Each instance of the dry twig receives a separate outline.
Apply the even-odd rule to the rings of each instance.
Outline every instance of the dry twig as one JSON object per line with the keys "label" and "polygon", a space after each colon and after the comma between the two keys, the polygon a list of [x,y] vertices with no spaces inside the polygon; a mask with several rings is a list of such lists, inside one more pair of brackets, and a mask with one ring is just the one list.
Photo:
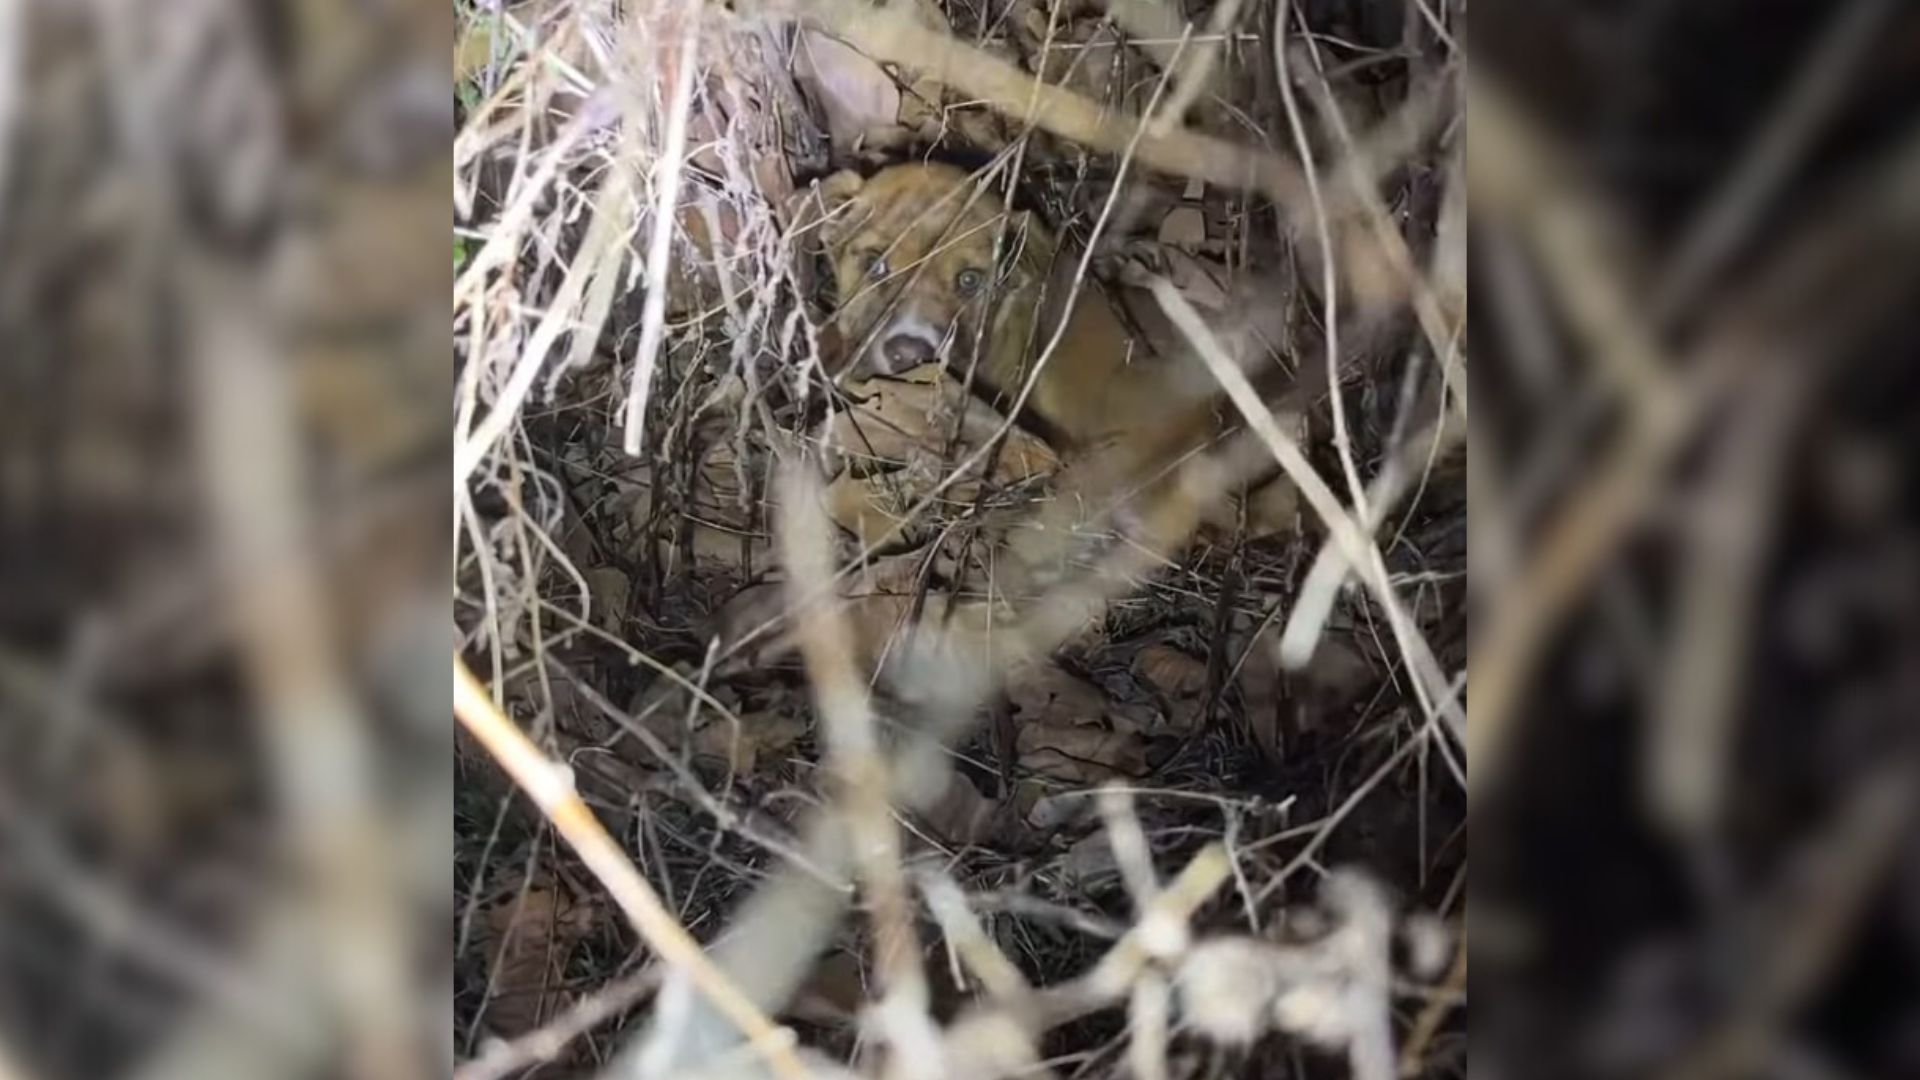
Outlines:
{"label": "dry twig", "polygon": [[776,1073],[787,1080],[808,1080],[808,1071],[795,1053],[791,1030],[776,1026],[710,961],[697,942],[683,928],[576,793],[570,769],[549,759],[495,707],[487,692],[456,655],[454,662],[455,711],[463,724],[542,811],[614,897],[645,941],[678,970],[684,972],[721,1013],[736,1024]]}

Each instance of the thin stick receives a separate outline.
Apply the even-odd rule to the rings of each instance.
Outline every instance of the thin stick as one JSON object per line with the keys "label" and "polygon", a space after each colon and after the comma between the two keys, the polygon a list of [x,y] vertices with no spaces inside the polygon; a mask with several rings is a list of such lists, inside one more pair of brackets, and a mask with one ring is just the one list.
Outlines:
{"label": "thin stick", "polygon": [[1258,190],[1284,206],[1304,199],[1304,181],[1297,166],[1279,154],[1181,128],[1141,138],[1143,118],[1106,107],[1070,90],[1036,81],[1034,76],[1001,58],[922,25],[900,8],[877,9],[851,0],[818,0],[810,5],[791,0],[765,0],[760,9],[768,13],[806,17],[875,60],[905,65],[928,73],[1009,117],[1026,115],[1030,101],[1038,101],[1032,113],[1036,126],[1101,152],[1116,153],[1138,140],[1137,159],[1149,168],[1241,190]]}
{"label": "thin stick", "polygon": [[927,871],[921,875],[921,892],[947,940],[968,969],[997,1003],[1012,1010],[1020,1008],[1033,990],[1017,966],[1002,953],[976,919],[961,888],[945,872]]}
{"label": "thin stick", "polygon": [[[928,655],[939,654],[922,673],[930,677],[938,664],[938,685],[926,687],[931,729],[898,751],[898,762],[889,772],[896,786],[890,797],[907,810],[921,809],[929,787],[903,784],[900,778],[923,777],[945,767],[946,746],[971,725],[976,707],[991,689],[994,676],[1049,652],[1151,568],[1160,555],[1153,547],[1128,545],[1113,551],[1077,578],[1050,591],[1023,621],[993,628],[990,640],[980,627],[920,625]],[[761,885],[733,919],[715,951],[729,970],[754,973],[753,991],[772,1008],[789,999],[840,917],[850,890],[831,889],[791,866]],[[650,1075],[630,1064],[666,1046],[672,1066],[686,1066],[685,1045],[713,1054],[727,1045],[712,1009],[695,1008],[669,1022],[658,1017],[624,1051],[607,1076]],[[1175,497],[1153,506],[1145,534],[1169,550],[1181,545],[1198,523],[1198,508],[1221,498],[1227,481],[1211,459],[1199,458],[1182,467]],[[850,871],[849,839],[837,814],[817,812],[801,830],[809,862],[838,872]],[[1185,892],[1179,880],[1159,897],[1171,912],[1187,913],[1206,897],[1190,895],[1210,887],[1211,866],[1197,861],[1188,868]],[[1079,984],[1050,998],[1080,1016],[1110,999]],[[1128,964],[1127,953],[1114,961]]]}
{"label": "thin stick", "polygon": [[795,1053],[792,1030],[774,1025],[710,960],[695,939],[681,926],[576,792],[570,769],[548,758],[496,708],[487,692],[456,654],[454,658],[454,702],[456,715],[521,789],[525,791],[617,901],[643,939],[669,963],[680,968],[717,1009],[737,1026],[773,1069],[787,1080],[808,1080],[809,1072]]}
{"label": "thin stick", "polygon": [[[6,1048],[3,1044],[0,1044],[0,1080],[31,1080],[31,1075]],[[0,5],[5,5],[12,0],[0,0]]]}
{"label": "thin stick", "polygon": [[[12,135],[16,114],[21,97],[20,88],[23,83],[20,60],[26,53],[26,32],[27,22],[24,0],[0,0],[0,209],[9,203],[5,198],[11,173]],[[5,1073],[4,1059],[0,1059],[0,1077]]]}
{"label": "thin stick", "polygon": [[1725,1018],[1688,1050],[1679,1062],[1658,1074],[1664,1080],[1720,1080],[1753,1074],[1772,1048],[1783,1025],[1801,1009],[1857,940],[1863,910],[1874,898],[1911,831],[1916,773],[1910,759],[1902,759],[1854,781],[1853,790],[1804,848],[1791,873],[1784,873],[1759,903],[1777,936],[1775,946],[1758,959],[1741,983]]}
{"label": "thin stick", "polygon": [[634,457],[641,456],[645,420],[653,378],[664,333],[668,267],[675,216],[683,174],[689,113],[700,35],[699,0],[689,0],[679,15],[682,34],[667,115],[667,123],[655,193],[654,217],[646,267],[647,292],[643,304],[641,330],[625,417],[624,453]]}
{"label": "thin stick", "polygon": [[1292,875],[1312,861],[1334,832],[1374,789],[1404,763],[1408,757],[1424,744],[1429,728],[1422,727],[1405,743],[1392,754],[1331,813],[1315,826],[1311,840],[1280,871],[1264,884],[1255,896],[1256,903],[1264,900],[1289,880]]}
{"label": "thin stick", "polygon": [[1326,366],[1335,444],[1354,505],[1362,519],[1369,517],[1364,491],[1353,454],[1339,381],[1338,308],[1339,287],[1336,255],[1326,209],[1317,177],[1317,167],[1294,94],[1285,43],[1286,25],[1292,8],[1288,0],[1280,0],[1275,17],[1273,49],[1279,90],[1295,146],[1305,167],[1306,185],[1322,256],[1321,263]]}
{"label": "thin stick", "polygon": [[1721,827],[1734,764],[1735,714],[1760,603],[1760,581],[1778,522],[1781,493],[1798,422],[1814,399],[1808,367],[1775,360],[1743,374],[1752,383],[1714,450],[1704,496],[1696,501],[1679,590],[1681,607],[1672,630],[1652,723],[1643,739],[1644,781],[1652,817],[1681,840],[1705,840]]}
{"label": "thin stick", "polygon": [[209,515],[218,553],[234,571],[224,598],[235,628],[237,656],[258,715],[260,735],[276,793],[283,836],[315,919],[311,930],[325,960],[316,975],[339,1014],[345,1070],[381,1080],[405,1080],[419,1074],[408,1052],[414,996],[402,956],[406,924],[381,854],[390,838],[373,781],[379,761],[369,726],[337,650],[332,600],[312,551],[306,509],[295,496],[306,470],[283,344],[264,312],[264,292],[234,265],[188,258],[179,265],[191,382],[198,399],[199,464],[209,497]]}
{"label": "thin stick", "polygon": [[1780,102],[1755,129],[1760,134],[1721,184],[1700,204],[1704,209],[1688,226],[1653,291],[1656,322],[1668,323],[1694,304],[1703,289],[1727,262],[1795,168],[1861,73],[1858,60],[1878,39],[1875,33],[1899,6],[1887,0],[1854,0],[1828,27]]}
{"label": "thin stick", "polygon": [[1166,1080],[1168,1073],[1167,1057],[1169,1036],[1171,990],[1165,977],[1157,971],[1149,970],[1142,974],[1134,986],[1129,1009],[1130,1042],[1128,1048],[1128,1062],[1136,1080]]}
{"label": "thin stick", "polygon": [[494,1080],[512,1073],[551,1061],[559,1055],[571,1041],[635,1005],[659,984],[660,970],[649,968],[608,985],[575,1003],[562,1014],[544,1026],[510,1041],[491,1041],[483,1047],[479,1056],[459,1066],[453,1073],[453,1080]]}
{"label": "thin stick", "polygon": [[1644,412],[1670,408],[1675,397],[1676,366],[1655,334],[1617,251],[1628,232],[1582,184],[1565,160],[1566,154],[1543,135],[1497,82],[1481,76],[1467,82],[1467,110],[1474,118],[1474,152],[1467,156],[1468,188],[1474,207],[1526,225],[1525,232],[1575,331],[1590,344],[1601,370],[1636,409]]}
{"label": "thin stick", "polygon": [[[1369,159],[1370,151],[1355,139],[1319,65],[1319,52],[1309,46],[1309,63],[1299,65],[1302,70],[1298,76],[1326,127],[1332,132],[1341,151],[1340,170],[1348,180],[1347,198],[1335,201],[1357,206],[1369,227],[1378,255],[1396,280],[1398,294],[1405,295],[1428,342],[1429,347],[1463,400],[1465,392],[1464,380],[1458,377],[1458,337],[1464,328],[1444,310],[1432,285],[1418,268],[1406,242],[1376,189],[1383,167]],[[1286,66],[1280,67],[1283,99],[1291,105]],[[1305,153],[1304,133],[1296,136]],[[1355,231],[1354,242],[1366,234]]]}
{"label": "thin stick", "polygon": [[1467,991],[1468,953],[1463,923],[1450,969],[1442,985],[1441,993],[1428,1003],[1417,1017],[1403,1044],[1399,1072],[1400,1076],[1409,1080],[1424,1069],[1426,1048],[1438,1033],[1441,1025]]}
{"label": "thin stick", "polygon": [[1134,900],[1136,909],[1143,914],[1149,909],[1158,893],[1159,885],[1152,864],[1150,848],[1142,826],[1133,811],[1130,794],[1122,787],[1112,786],[1100,792],[1099,806],[1106,828],[1108,840],[1125,883]]}
{"label": "thin stick", "polygon": [[901,869],[901,845],[889,808],[890,771],[882,754],[867,690],[855,655],[852,630],[843,607],[835,602],[806,603],[805,583],[833,578],[833,526],[823,509],[820,485],[804,464],[796,461],[785,466],[782,481],[781,547],[789,572],[789,599],[796,604],[797,636],[820,716],[829,764],[837,771],[842,790],[838,793],[855,853],[855,863],[874,921],[876,962],[885,995],[892,1000],[885,1016],[900,1022],[888,1031],[904,1053],[916,1050],[921,1037],[931,1038],[931,1019],[927,1016],[928,994],[905,881]]}
{"label": "thin stick", "polygon": [[[576,144],[607,119],[598,98],[589,100],[545,154],[532,177],[494,225],[487,243],[474,255],[455,283],[454,310],[469,309],[477,316],[482,309],[478,296],[492,270],[507,264],[519,249],[537,204]],[[491,405],[488,414],[468,433],[465,421],[471,417],[471,396],[477,396],[483,365],[474,362],[463,380],[463,422],[456,426],[454,486],[462,486],[509,427],[519,420],[521,408],[539,373],[541,357],[528,362],[524,356],[515,366]]]}
{"label": "thin stick", "polygon": [[1232,874],[1231,860],[1222,844],[1212,843],[1201,849],[1157,897],[1137,923],[1084,975],[1062,985],[1037,992],[1037,1012],[1049,1026],[1070,1021],[1097,1010],[1118,999],[1132,986],[1142,969],[1156,953],[1152,942],[1187,933],[1187,921]]}
{"label": "thin stick", "polygon": [[[1887,247],[1861,243],[1859,239],[1911,235],[1920,211],[1912,194],[1920,180],[1920,130],[1914,130],[1886,158],[1851,185],[1842,212],[1807,225],[1726,304],[1679,375],[1664,376],[1671,387],[1665,398],[1635,412],[1633,422],[1592,470],[1575,497],[1546,528],[1534,556],[1494,606],[1468,660],[1476,685],[1475,716],[1468,753],[1474,764],[1468,799],[1491,784],[1507,746],[1516,708],[1540,656],[1568,612],[1653,503],[1663,474],[1686,446],[1697,425],[1731,389],[1734,379],[1760,362],[1832,355],[1861,327],[1903,295],[1896,290],[1912,280],[1912,261],[1886,258]],[[1808,282],[1836,280],[1844,272],[1858,272],[1869,258],[1886,293],[1872,295],[1843,325],[1833,320],[1828,292],[1809,293]],[[1471,169],[1490,168],[1489,181],[1502,184],[1501,169],[1478,150],[1469,158]],[[1476,178],[1470,188],[1478,196],[1484,186]]]}
{"label": "thin stick", "polygon": [[[1602,566],[1641,519],[1657,494],[1662,473],[1683,446],[1696,418],[1706,407],[1726,373],[1726,364],[1708,363],[1677,397],[1678,412],[1655,408],[1634,414],[1641,420],[1622,433],[1588,474],[1571,502],[1548,524],[1532,556],[1492,608],[1485,631],[1473,647],[1468,666],[1475,679],[1475,719],[1468,732],[1467,755],[1472,764],[1469,798],[1486,788],[1497,771],[1513,715],[1538,658],[1569,611],[1583,595]],[[1736,343],[1722,353],[1726,359],[1741,353]]]}
{"label": "thin stick", "polygon": [[1188,339],[1258,437],[1321,518],[1341,552],[1386,611],[1388,623],[1412,673],[1415,695],[1429,719],[1442,714],[1458,738],[1465,739],[1465,715],[1447,691],[1447,683],[1429,646],[1418,633],[1393,590],[1377,545],[1360,530],[1293,440],[1283,432],[1246,377],[1231,361],[1194,309],[1165,278],[1154,279],[1152,292],[1171,321]]}
{"label": "thin stick", "polygon": [[[1301,586],[1294,607],[1288,617],[1279,645],[1280,664],[1290,670],[1300,670],[1310,661],[1349,569],[1330,539],[1322,547]],[[1444,409],[1440,420],[1405,441],[1369,485],[1367,506],[1361,515],[1361,526],[1371,533],[1412,486],[1416,477],[1424,474],[1423,465],[1428,467],[1459,444],[1464,426],[1457,422],[1447,423],[1456,414]]]}
{"label": "thin stick", "polygon": [[[1157,112],[1150,115],[1147,122],[1153,134],[1160,135],[1181,127],[1188,111],[1199,97],[1213,88],[1215,67],[1224,49],[1221,42],[1238,20],[1242,0],[1222,0],[1209,16],[1208,34],[1189,38],[1196,46],[1192,58],[1174,68],[1176,82],[1168,99]],[[1160,5],[1110,4],[1110,13]]]}

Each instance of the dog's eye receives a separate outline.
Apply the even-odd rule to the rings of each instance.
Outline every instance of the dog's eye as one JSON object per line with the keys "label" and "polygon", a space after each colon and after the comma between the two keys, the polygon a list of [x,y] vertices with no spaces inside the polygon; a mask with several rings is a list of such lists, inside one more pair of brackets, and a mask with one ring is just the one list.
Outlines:
{"label": "dog's eye", "polygon": [[887,261],[884,255],[878,252],[868,254],[867,274],[869,278],[877,281],[885,278],[888,274],[889,269]]}
{"label": "dog's eye", "polygon": [[970,296],[978,292],[985,285],[985,276],[982,271],[972,268],[960,270],[955,279],[955,286],[958,292],[965,296]]}

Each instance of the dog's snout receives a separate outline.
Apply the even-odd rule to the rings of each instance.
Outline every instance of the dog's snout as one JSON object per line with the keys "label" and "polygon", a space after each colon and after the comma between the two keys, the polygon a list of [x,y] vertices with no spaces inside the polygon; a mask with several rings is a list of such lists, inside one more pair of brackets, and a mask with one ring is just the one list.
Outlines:
{"label": "dog's snout", "polygon": [[936,354],[935,346],[921,335],[910,333],[898,333],[888,337],[881,345],[881,352],[889,373],[897,374],[933,361]]}

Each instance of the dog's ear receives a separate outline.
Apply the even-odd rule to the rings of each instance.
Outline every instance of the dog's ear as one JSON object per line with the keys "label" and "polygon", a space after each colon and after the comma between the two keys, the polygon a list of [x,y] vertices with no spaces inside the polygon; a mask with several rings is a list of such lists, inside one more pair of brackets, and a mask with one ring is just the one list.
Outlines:
{"label": "dog's ear", "polygon": [[845,230],[845,215],[842,209],[864,188],[865,178],[851,170],[843,170],[815,182],[810,188],[796,193],[788,215],[790,223],[797,229],[818,225],[820,243],[830,247]]}

